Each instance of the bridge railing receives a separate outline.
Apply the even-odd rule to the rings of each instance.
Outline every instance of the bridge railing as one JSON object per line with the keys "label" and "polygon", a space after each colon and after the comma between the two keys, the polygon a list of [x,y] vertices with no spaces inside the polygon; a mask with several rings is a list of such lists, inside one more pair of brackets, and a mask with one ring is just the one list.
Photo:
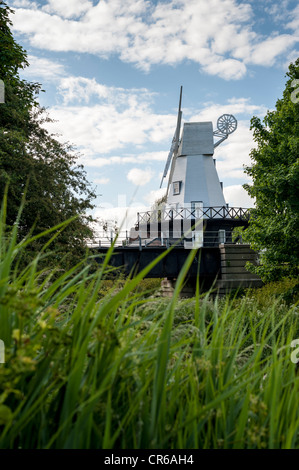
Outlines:
{"label": "bridge railing", "polygon": [[[93,239],[87,240],[88,246],[93,248],[100,247],[107,248],[113,245],[116,247],[138,247],[141,249],[144,247],[158,247],[156,246],[168,247],[175,244],[178,246],[190,247],[190,244],[200,244],[200,246],[217,246],[222,243],[242,243],[241,237],[236,237],[231,230],[219,230],[217,231],[197,231],[182,233],[176,233],[175,239],[171,233],[172,232],[156,232],[152,231],[146,234],[143,232],[136,231],[136,233],[132,233],[132,231],[123,231],[117,232],[111,231],[109,234],[100,232],[96,233]],[[144,234],[141,237],[140,233]]]}
{"label": "bridge railing", "polygon": [[165,220],[166,221],[176,219],[236,219],[248,221],[250,216],[250,209],[238,207],[216,206],[212,207],[199,207],[193,208],[189,207],[171,208],[163,208],[151,211],[139,212],[137,214],[137,225],[145,223],[146,224]]}

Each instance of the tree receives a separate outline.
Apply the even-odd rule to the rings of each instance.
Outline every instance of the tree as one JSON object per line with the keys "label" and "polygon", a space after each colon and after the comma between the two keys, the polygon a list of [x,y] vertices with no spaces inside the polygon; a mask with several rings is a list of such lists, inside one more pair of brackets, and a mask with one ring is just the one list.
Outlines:
{"label": "tree", "polygon": [[282,98],[276,102],[276,109],[268,112],[262,121],[254,116],[251,120],[251,127],[257,147],[251,151],[250,156],[253,163],[245,168],[245,172],[252,178],[253,184],[244,185],[250,196],[256,198],[255,207],[251,212],[250,226],[245,230],[245,236],[254,249],[261,250],[260,265],[254,269],[264,280],[276,280],[286,276],[298,276],[298,211],[299,207],[298,194],[299,168],[299,101],[298,97],[299,75],[299,58],[295,63],[291,63],[286,75],[288,78]]}
{"label": "tree", "polygon": [[[87,180],[83,166],[76,163],[78,156],[71,145],[61,143],[45,129],[44,124],[50,120],[44,108],[39,107],[37,98],[42,86],[38,83],[30,83],[20,78],[18,71],[28,66],[26,51],[16,43],[10,30],[11,22],[9,16],[14,11],[0,0],[0,77],[5,83],[5,103],[0,105],[0,198],[2,199],[6,183],[9,183],[7,215],[7,224],[12,225],[15,221],[26,186],[26,200],[19,227],[19,234],[21,238],[34,226],[33,233],[39,233],[73,216],[77,216],[57,238],[55,248],[61,254],[68,254],[69,261],[73,262],[83,255],[86,247],[84,240],[92,236],[90,225],[94,220],[87,212],[93,209],[95,194]],[[35,250],[41,245],[36,244]]]}

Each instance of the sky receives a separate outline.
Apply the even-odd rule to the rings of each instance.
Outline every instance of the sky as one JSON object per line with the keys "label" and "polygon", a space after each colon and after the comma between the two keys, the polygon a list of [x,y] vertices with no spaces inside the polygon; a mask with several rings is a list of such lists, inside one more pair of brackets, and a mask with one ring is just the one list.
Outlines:
{"label": "sky", "polygon": [[55,122],[47,124],[49,132],[58,133],[60,141],[73,143],[80,154],[78,163],[83,164],[89,181],[96,190],[97,197],[94,215],[100,220],[116,221],[124,229],[135,223],[137,211],[148,210],[156,200],[166,192],[167,180],[159,190],[160,183],[176,125],[180,87],[183,86],[182,111],[182,122],[212,121],[215,130],[218,117],[225,113],[234,115],[238,122],[237,130],[214,151],[219,178],[223,183],[226,202],[233,207],[252,207],[255,203],[241,186],[250,181],[244,171],[244,165],[250,165],[250,150],[255,146],[250,129],[250,120],[253,116],[264,117],[267,111],[275,108],[276,100],[282,96],[289,64],[299,56],[299,6],[296,1],[214,0],[53,0],[44,1],[12,0],[7,2],[16,12],[12,17],[14,38],[27,52],[30,65],[20,75],[27,80],[41,83],[44,91],[39,100]]}

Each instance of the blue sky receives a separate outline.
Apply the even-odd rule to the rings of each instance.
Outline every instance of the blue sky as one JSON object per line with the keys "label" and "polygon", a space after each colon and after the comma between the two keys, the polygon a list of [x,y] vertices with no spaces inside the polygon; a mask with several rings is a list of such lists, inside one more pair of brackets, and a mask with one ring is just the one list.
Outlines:
{"label": "blue sky", "polygon": [[268,109],[273,109],[285,86],[287,66],[298,57],[299,21],[299,7],[296,1],[178,0],[56,0],[42,1],[12,0],[7,3],[16,11],[12,17],[14,38],[27,50],[30,66],[22,74],[27,80],[41,82],[45,91],[40,97],[40,103],[48,108],[49,115],[58,122],[48,125],[49,131],[61,133],[61,140],[73,143],[82,155],[79,160],[84,166],[90,182],[97,187],[96,216],[100,219],[116,219],[119,224],[126,214],[126,207],[130,206],[127,226],[134,222],[136,211],[148,208],[165,190],[158,189],[175,128],[180,86],[183,85],[183,122],[212,121],[215,128],[218,116],[225,113],[233,114],[238,119],[238,130],[215,150],[219,178],[223,182],[226,201],[232,206],[251,207],[253,203],[241,186],[248,181],[242,166],[250,163],[249,152],[254,145],[249,127],[252,115],[263,117]]}

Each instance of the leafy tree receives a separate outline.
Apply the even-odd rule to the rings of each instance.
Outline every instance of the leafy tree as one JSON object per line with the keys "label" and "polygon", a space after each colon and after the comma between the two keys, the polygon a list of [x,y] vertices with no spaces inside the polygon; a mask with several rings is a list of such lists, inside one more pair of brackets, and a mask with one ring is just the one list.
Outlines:
{"label": "leafy tree", "polygon": [[245,168],[245,172],[253,179],[253,185],[244,185],[250,196],[256,199],[255,207],[252,211],[249,227],[245,232],[245,239],[250,242],[253,248],[261,251],[261,265],[254,269],[264,280],[276,280],[286,276],[296,276],[298,272],[298,211],[299,207],[298,194],[299,168],[299,100],[298,96],[299,76],[299,58],[291,64],[287,73],[288,78],[282,98],[277,100],[275,111],[268,111],[263,121],[254,116],[251,121],[251,127],[257,147],[250,152],[252,165]]}
{"label": "leafy tree", "polygon": [[[71,264],[84,254],[86,246],[84,240],[92,235],[90,224],[94,219],[86,213],[94,207],[92,201],[95,195],[88,182],[82,165],[76,163],[78,157],[71,145],[61,143],[45,129],[44,124],[50,120],[44,108],[39,107],[37,98],[42,86],[38,83],[30,83],[20,78],[19,71],[28,66],[27,55],[23,48],[15,42],[10,29],[11,23],[9,16],[14,11],[0,0],[0,77],[5,83],[5,103],[0,105],[0,198],[2,199],[6,183],[9,183],[7,218],[7,225],[13,225],[26,187],[26,200],[20,223],[19,233],[22,237],[34,226],[33,233],[39,233],[69,218],[77,216],[57,238],[55,248],[58,252],[58,259],[64,254]],[[34,249],[40,248],[38,242]]]}

